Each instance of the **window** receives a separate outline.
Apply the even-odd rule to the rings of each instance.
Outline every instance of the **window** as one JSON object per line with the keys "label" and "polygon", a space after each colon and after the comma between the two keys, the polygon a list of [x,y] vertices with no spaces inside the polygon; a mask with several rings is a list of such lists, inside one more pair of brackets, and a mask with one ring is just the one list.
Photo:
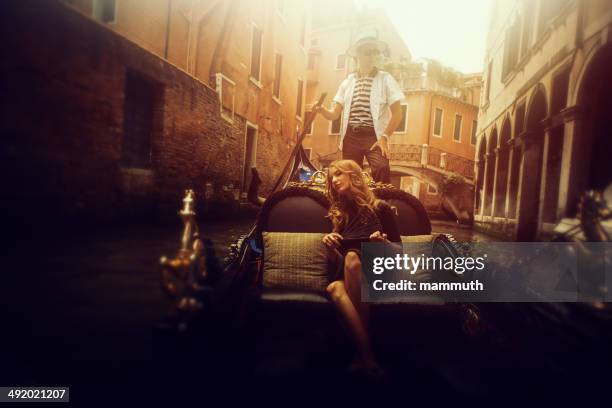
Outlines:
{"label": "window", "polygon": [[331,122],[330,127],[331,127],[330,132],[331,135],[336,135],[340,134],[341,126],[341,115],[339,118]]}
{"label": "window", "polygon": [[533,9],[535,2],[531,1],[525,2],[525,7],[524,14],[522,18],[521,37],[520,56],[521,60],[526,54],[530,47],[531,40],[531,36],[533,29]]}
{"label": "window", "polygon": [[251,52],[251,59],[250,76],[254,79],[259,82],[260,81],[261,63],[262,41],[262,31],[253,25],[252,37]]}
{"label": "window", "polygon": [[414,184],[413,179],[411,176],[402,176],[400,179],[400,189],[409,193],[409,194],[413,194],[413,188]]}
{"label": "window", "polygon": [[461,141],[462,119],[462,116],[456,113],[455,118],[453,140],[459,142]]}
{"label": "window", "polygon": [[105,23],[114,23],[116,19],[116,0],[94,0],[93,9],[93,16],[98,20]]}
{"label": "window", "polygon": [[434,124],[434,128],[433,135],[436,136],[442,137],[442,124],[443,110],[439,108],[436,108],[435,111]]}
{"label": "window", "polygon": [[251,168],[256,166],[257,144],[257,128],[251,124],[247,123],[246,129],[245,140],[245,151],[243,171],[243,180],[242,191],[247,191],[250,183],[251,173]]}
{"label": "window", "polygon": [[487,74],[486,88],[485,95],[485,102],[489,102],[490,98],[491,79],[492,77],[492,65],[493,61],[490,61],[488,65]]}
{"label": "window", "polygon": [[301,19],[301,23],[300,38],[299,42],[302,47],[305,47],[306,27],[306,16],[302,15]]}
{"label": "window", "polygon": [[313,70],[315,69],[316,59],[316,54],[310,53],[308,54],[307,63],[307,69],[309,70]]}
{"label": "window", "polygon": [[434,185],[430,184],[428,184],[427,191],[428,194],[432,195],[436,195],[438,194],[438,190],[437,189]]}
{"label": "window", "polygon": [[552,0],[540,0],[540,8],[538,18],[538,39],[542,36],[548,27],[548,22],[554,17],[556,9],[559,7],[558,1]]}
{"label": "window", "polygon": [[512,26],[507,29],[505,33],[504,49],[502,69],[502,78],[505,79],[514,69],[518,61],[519,53],[519,45],[520,35],[518,21],[518,17]]}
{"label": "window", "polygon": [[296,116],[300,117],[301,119],[302,115],[302,109],[303,89],[303,80],[299,79],[298,82],[297,95],[296,112]]}
{"label": "window", "polygon": [[220,103],[220,112],[222,117],[232,123],[234,118],[235,88],[235,82],[225,76],[221,73],[216,73],[216,85]]}
{"label": "window", "polygon": [[346,55],[342,54],[338,54],[340,55],[337,55],[336,65],[336,69],[338,70],[342,70],[346,68]]}
{"label": "window", "polygon": [[473,119],[472,126],[471,138],[470,141],[471,145],[476,145],[476,139],[477,125],[477,121]]}
{"label": "window", "polygon": [[406,133],[407,129],[407,105],[405,104],[401,104],[401,107],[402,117],[397,129],[394,133]]}
{"label": "window", "polygon": [[155,105],[155,85],[139,75],[128,71],[126,78],[123,133],[121,156],[121,164],[127,167],[149,168],[151,164],[151,135],[153,127],[153,118]]}
{"label": "window", "polygon": [[309,120],[312,113],[311,111],[307,111],[309,112],[305,112],[305,125],[309,125],[305,128],[305,134],[310,135],[314,132],[313,131],[314,121],[311,121]]}
{"label": "window", "polygon": [[280,99],[280,87],[281,83],[282,65],[283,59],[282,55],[277,53],[275,56],[275,72],[273,88],[273,96],[277,98],[278,99]]}

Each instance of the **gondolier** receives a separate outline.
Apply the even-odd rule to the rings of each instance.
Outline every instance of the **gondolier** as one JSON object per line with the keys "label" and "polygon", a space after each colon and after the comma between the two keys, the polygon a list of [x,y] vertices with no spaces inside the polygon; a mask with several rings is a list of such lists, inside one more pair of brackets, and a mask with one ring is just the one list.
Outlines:
{"label": "gondolier", "polygon": [[347,55],[356,58],[358,65],[358,70],[350,75],[341,83],[333,100],[333,104],[331,110],[321,106],[313,106],[313,112],[319,112],[329,120],[335,120],[342,116],[339,147],[343,159],[353,160],[362,167],[364,156],[370,164],[373,180],[389,183],[390,179],[389,154],[388,140],[401,121],[401,108],[400,103],[404,98],[404,94],[391,74],[376,68],[376,60],[387,48],[386,43],[377,39],[375,35],[366,33],[360,36],[347,51]]}

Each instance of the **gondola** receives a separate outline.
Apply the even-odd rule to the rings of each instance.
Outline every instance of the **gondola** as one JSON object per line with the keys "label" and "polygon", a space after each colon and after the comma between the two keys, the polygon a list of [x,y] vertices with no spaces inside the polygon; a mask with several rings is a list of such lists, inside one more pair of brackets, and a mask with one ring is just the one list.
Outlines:
{"label": "gondola", "polygon": [[[266,286],[263,271],[266,262],[263,237],[267,233],[311,234],[331,232],[331,223],[326,217],[329,202],[324,191],[326,173],[313,165],[305,154],[300,137],[275,185],[273,191],[266,199],[256,196],[260,177],[254,168],[249,198],[256,205],[261,205],[256,219],[249,232],[232,245],[229,257],[221,263],[215,263],[208,259],[204,238],[199,236],[195,209],[195,197],[193,191],[186,191],[183,209],[179,212],[185,225],[180,252],[172,259],[161,257],[162,286],[174,303],[173,313],[165,320],[162,338],[172,333],[188,333],[190,338],[201,338],[203,342],[212,341],[213,333],[227,333],[216,339],[216,344],[222,344],[224,350],[228,350],[227,331],[233,332],[232,339],[241,339],[251,347],[275,344],[278,339],[302,339],[292,344],[322,342],[319,352],[329,346],[349,343],[339,324],[332,304],[325,292],[307,287],[302,288],[299,283],[273,287]],[[461,330],[459,315],[464,314],[463,305],[447,304],[437,298],[430,301],[413,305],[394,302],[372,306],[372,324],[378,326],[381,341],[399,342],[401,333],[414,339],[414,330],[441,339]],[[425,208],[416,197],[389,184],[377,183],[368,177],[370,186],[376,196],[390,204],[394,210],[400,234],[409,241],[420,240],[436,253],[459,257],[462,248],[450,234],[432,234],[431,222]],[[246,353],[240,358],[243,363],[255,357]],[[244,350],[240,344],[228,349]],[[272,347],[278,353],[283,347]],[[204,359],[209,363],[215,359],[210,357]],[[252,362],[251,367],[257,367],[258,362]],[[411,321],[410,325],[399,323]],[[348,350],[349,346],[338,349]]]}
{"label": "gondola", "polygon": [[[264,237],[266,233],[311,234],[330,232],[331,227],[326,215],[329,202],[324,191],[325,173],[309,162],[299,139],[271,194],[265,199],[257,196],[258,174],[254,169],[249,199],[261,208],[249,232],[232,245],[229,257],[220,263],[211,258],[204,237],[199,237],[193,191],[186,192],[181,215],[184,225],[181,248],[175,258],[161,258],[162,287],[173,300],[172,312],[156,330],[157,348],[167,370],[180,376],[196,372],[230,377],[236,375],[269,378],[280,376],[339,376],[350,358],[350,342],[338,321],[332,305],[324,292],[299,287],[299,279],[286,287],[271,287],[265,284],[264,267],[266,260]],[[605,305],[547,303],[525,304],[447,302],[433,298],[428,301],[372,303],[371,328],[375,348],[385,362],[393,361],[393,367],[435,367],[436,374],[446,377],[441,382],[455,389],[484,387],[489,391],[504,391],[504,381],[513,381],[519,375],[526,381],[538,380],[554,388],[557,381],[572,381],[571,370],[586,370],[597,352],[608,362],[610,354],[602,345],[612,337],[610,309]],[[432,234],[430,219],[422,204],[413,196],[389,184],[375,183],[370,179],[370,186],[377,197],[386,201],[396,209],[396,220],[401,234],[408,241],[425,240],[435,255],[456,257],[465,255],[469,248],[458,242],[449,234]],[[584,207],[595,213],[598,226],[604,217],[610,218],[609,206],[602,204],[602,195],[585,194]],[[583,230],[589,239],[606,240],[608,236],[583,219]],[[482,374],[488,370],[497,370],[497,381]],[[583,382],[596,381],[597,375],[592,372]],[[563,351],[572,350],[572,358],[563,359]],[[568,234],[557,232],[557,239]]]}

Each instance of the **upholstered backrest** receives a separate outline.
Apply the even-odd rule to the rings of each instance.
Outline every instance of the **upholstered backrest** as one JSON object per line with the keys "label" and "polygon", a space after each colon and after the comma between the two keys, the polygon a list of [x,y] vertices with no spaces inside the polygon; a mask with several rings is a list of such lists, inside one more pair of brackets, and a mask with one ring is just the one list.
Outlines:
{"label": "upholstered backrest", "polygon": [[270,232],[302,232],[306,233],[325,232],[330,232],[332,228],[330,221],[326,217],[327,213],[327,209],[310,197],[302,196],[288,197],[278,203],[270,210],[268,218],[266,230]]}
{"label": "upholstered backrest", "polygon": [[396,220],[400,234],[401,236],[422,235],[426,235],[431,234],[431,224],[427,213],[423,205],[417,198],[406,192],[398,189],[386,189],[378,188],[373,191],[379,199],[383,199],[390,205],[395,208]]}
{"label": "upholstered backrest", "polygon": [[323,193],[303,188],[288,188],[272,195],[266,202],[260,213],[258,221],[262,231],[275,232],[293,232],[316,233],[324,233],[331,232],[332,226],[327,214],[328,201]]}
{"label": "upholstered backrest", "polygon": [[[326,217],[329,203],[326,197],[322,192],[306,188],[292,187],[274,193],[266,202],[260,213],[259,225],[262,231],[279,232],[330,232],[332,227],[330,220]],[[431,233],[431,224],[427,213],[420,201],[413,196],[399,189],[383,188],[375,188],[374,192],[377,197],[384,200],[394,208],[396,213],[396,220],[400,234],[404,236],[419,235],[427,235]]]}

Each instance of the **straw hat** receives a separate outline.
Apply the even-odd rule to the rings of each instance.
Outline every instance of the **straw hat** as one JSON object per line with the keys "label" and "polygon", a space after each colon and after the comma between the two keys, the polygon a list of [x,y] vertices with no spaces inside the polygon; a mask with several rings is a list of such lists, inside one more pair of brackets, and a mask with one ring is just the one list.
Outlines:
{"label": "straw hat", "polygon": [[375,46],[381,53],[383,53],[388,50],[388,46],[386,42],[379,40],[376,31],[368,31],[358,35],[353,43],[346,52],[346,54],[352,57],[357,57],[357,50],[361,47],[365,45]]}

